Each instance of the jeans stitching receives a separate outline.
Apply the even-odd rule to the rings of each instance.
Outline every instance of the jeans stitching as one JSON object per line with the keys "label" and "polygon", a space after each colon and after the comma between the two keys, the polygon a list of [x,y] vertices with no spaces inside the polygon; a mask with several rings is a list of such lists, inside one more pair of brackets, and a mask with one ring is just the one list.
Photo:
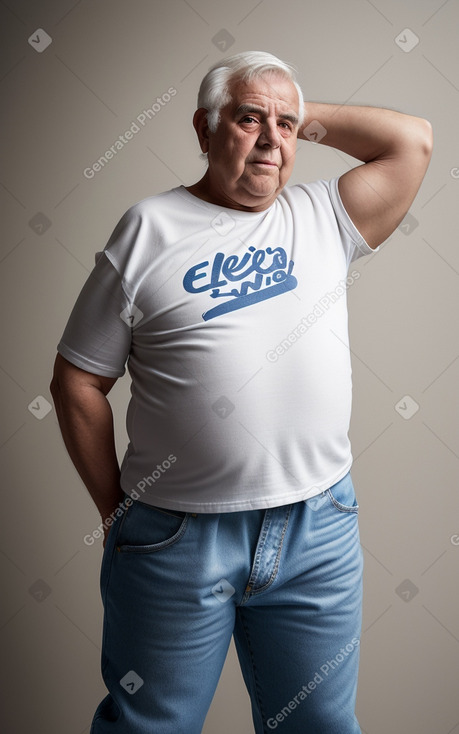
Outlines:
{"label": "jeans stitching", "polygon": [[346,513],[358,513],[359,505],[350,506],[344,505],[335,499],[330,489],[325,492],[334,506],[340,511]]}
{"label": "jeans stitching", "polygon": [[185,515],[178,529],[174,535],[167,539],[158,543],[143,545],[133,545],[125,544],[117,546],[117,550],[122,553],[128,553],[141,554],[154,553],[164,549],[176,543],[184,535],[188,521],[188,515]]}
{"label": "jeans stitching", "polygon": [[288,509],[284,523],[277,553],[273,570],[271,575],[267,582],[263,586],[253,590],[251,590],[250,595],[254,596],[263,592],[269,588],[274,582],[276,578],[279,569],[281,553],[285,536],[287,529],[292,508],[291,504]]}
{"label": "jeans stitching", "polygon": [[[262,722],[263,732],[266,732],[265,723],[266,718],[263,707],[261,694],[262,690],[258,679],[256,666],[248,628],[244,616],[244,609],[239,609],[240,618],[247,645],[247,650],[250,658],[251,670],[254,686],[255,699]],[[253,699],[251,695],[252,704],[253,706]]]}

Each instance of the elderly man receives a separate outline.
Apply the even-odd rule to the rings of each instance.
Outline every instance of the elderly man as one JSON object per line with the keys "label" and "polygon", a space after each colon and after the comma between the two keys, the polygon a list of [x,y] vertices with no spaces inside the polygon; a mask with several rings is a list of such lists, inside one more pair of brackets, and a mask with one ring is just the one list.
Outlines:
{"label": "elderly man", "polygon": [[[109,693],[95,712],[91,734],[200,734],[233,635],[251,702],[255,731],[293,734],[355,734],[360,731],[354,712],[360,643],[362,559],[348,435],[351,400],[351,378],[347,331],[346,289],[360,276],[350,263],[371,252],[390,235],[409,209],[428,166],[432,146],[430,124],[422,119],[383,109],[304,102],[292,68],[269,54],[255,52],[235,55],[214,65],[202,82],[193,124],[208,165],[202,180],[143,200],[123,215],[80,295],[58,348],[52,391],[66,446],[103,519],[99,531],[106,533],[100,583],[105,610],[102,671]],[[299,138],[332,146],[364,162],[337,179],[287,187]],[[117,463],[108,393],[128,365],[133,392],[127,414],[129,445],[120,469]]]}

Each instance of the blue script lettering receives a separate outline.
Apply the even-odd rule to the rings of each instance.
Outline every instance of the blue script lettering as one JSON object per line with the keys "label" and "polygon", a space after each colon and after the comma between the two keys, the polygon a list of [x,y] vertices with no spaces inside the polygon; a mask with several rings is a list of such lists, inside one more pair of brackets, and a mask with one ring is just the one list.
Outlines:
{"label": "blue script lettering", "polygon": [[[210,279],[205,284],[196,286],[195,282],[209,275],[206,267],[210,265],[209,261],[204,261],[190,268],[184,276],[183,284],[186,290],[191,293],[197,293],[212,289],[217,289],[227,284],[228,281],[235,281],[242,280],[253,273],[265,274],[286,268],[288,263],[287,255],[284,249],[280,247],[273,248],[269,247],[265,250],[257,250],[253,247],[249,247],[249,252],[244,254],[241,259],[236,255],[230,255],[225,259],[224,253],[216,253],[211,269]],[[267,255],[272,256],[271,263],[263,267]]]}
{"label": "blue script lettering", "polygon": [[[195,294],[210,290],[211,299],[224,298],[229,299],[202,314],[205,321],[221,315],[271,298],[293,289],[297,286],[297,280],[292,274],[294,264],[292,260],[289,261],[285,250],[280,247],[257,250],[252,245],[241,258],[234,254],[227,256],[220,252],[216,253],[212,265],[207,260],[199,263],[188,270],[183,279],[183,286],[190,293]],[[239,286],[223,290],[224,286],[239,281]]]}

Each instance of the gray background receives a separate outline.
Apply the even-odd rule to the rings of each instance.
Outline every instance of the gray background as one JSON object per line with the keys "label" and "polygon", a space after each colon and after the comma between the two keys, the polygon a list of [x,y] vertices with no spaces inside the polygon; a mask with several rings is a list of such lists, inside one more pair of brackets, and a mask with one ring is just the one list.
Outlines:
{"label": "gray background", "polygon": [[[307,2],[296,0],[196,0],[140,1],[10,0],[0,3],[2,116],[0,200],[3,229],[1,263],[2,354],[0,361],[3,418],[0,439],[2,529],[0,539],[0,566],[3,592],[0,616],[1,670],[0,689],[5,702],[2,730],[16,733],[87,734],[94,709],[105,692],[99,672],[102,614],[98,583],[102,544],[86,545],[82,538],[96,527],[100,518],[64,451],[48,389],[56,345],[80,288],[119,217],[131,204],[147,196],[199,178],[204,170],[191,122],[199,82],[210,64],[224,55],[250,49],[265,49],[297,65],[306,99],[390,107],[429,118],[433,125],[436,145],[429,172],[406,220],[379,252],[358,262],[361,276],[349,290],[354,399],[351,433],[355,460],[353,474],[361,510],[361,534],[365,557],[365,591],[358,714],[364,734],[458,734],[459,618],[457,571],[459,557],[458,474],[458,405],[459,347],[457,333],[459,254],[457,245],[459,69],[457,53],[458,0],[362,0]],[[252,732],[248,700],[232,647],[204,729],[205,733]],[[331,178],[356,162],[335,150],[301,142],[292,181]],[[83,174],[146,109],[173,86],[178,92],[90,181]],[[120,457],[125,445],[124,417],[129,385],[123,378],[112,391]],[[52,40],[45,49],[41,28]]]}

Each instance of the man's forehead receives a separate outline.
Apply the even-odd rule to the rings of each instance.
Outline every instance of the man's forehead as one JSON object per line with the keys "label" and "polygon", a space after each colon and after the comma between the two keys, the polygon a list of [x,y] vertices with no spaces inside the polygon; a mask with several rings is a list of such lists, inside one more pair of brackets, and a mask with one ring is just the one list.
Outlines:
{"label": "man's forehead", "polygon": [[274,103],[281,112],[293,112],[298,115],[298,94],[295,86],[291,80],[278,74],[269,73],[262,76],[258,75],[248,81],[236,79],[230,83],[229,90],[231,97],[230,105],[233,110],[250,111],[249,106],[266,108]]}

